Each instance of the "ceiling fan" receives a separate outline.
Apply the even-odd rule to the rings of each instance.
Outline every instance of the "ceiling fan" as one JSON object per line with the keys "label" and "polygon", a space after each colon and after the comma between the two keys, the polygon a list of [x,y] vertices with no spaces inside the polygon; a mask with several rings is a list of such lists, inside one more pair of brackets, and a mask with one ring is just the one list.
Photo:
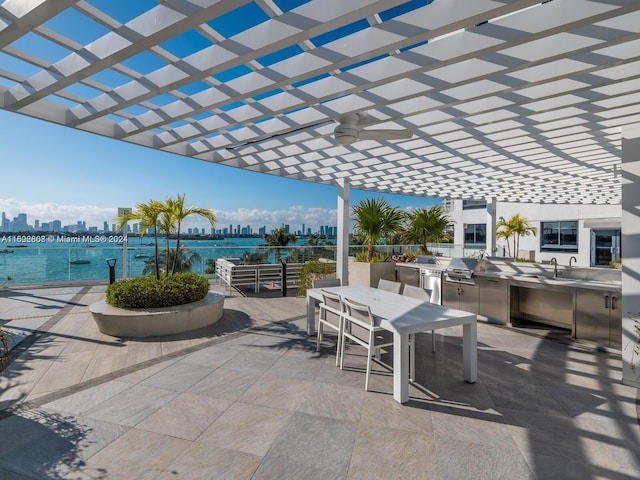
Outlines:
{"label": "ceiling fan", "polygon": [[[406,129],[368,129],[362,128],[374,123],[374,119],[366,114],[366,112],[360,112],[342,115],[335,120],[339,123],[334,130],[334,136],[337,143],[343,145],[350,144],[360,140],[393,140],[408,139],[413,136],[413,131]],[[309,125],[299,127],[283,132],[243,142],[238,144],[227,146],[226,149],[231,151],[243,148],[250,145],[255,144],[301,131],[317,127],[332,122],[332,120],[326,120]]]}
{"label": "ceiling fan", "polygon": [[334,135],[337,142],[342,145],[354,143],[359,140],[391,140],[408,139],[413,136],[413,131],[406,129],[364,129],[364,127],[372,123],[372,119],[364,112],[359,112],[340,116],[337,120],[339,124],[334,130]]}

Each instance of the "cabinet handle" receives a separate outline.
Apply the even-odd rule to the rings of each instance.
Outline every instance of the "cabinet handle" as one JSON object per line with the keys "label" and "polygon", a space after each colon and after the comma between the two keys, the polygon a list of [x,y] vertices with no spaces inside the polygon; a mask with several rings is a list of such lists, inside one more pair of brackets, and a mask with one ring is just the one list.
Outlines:
{"label": "cabinet handle", "polygon": [[611,296],[611,309],[614,310],[616,309],[616,302],[617,298],[615,296]]}
{"label": "cabinet handle", "polygon": [[609,295],[605,295],[604,297],[605,301],[605,308],[609,308]]}

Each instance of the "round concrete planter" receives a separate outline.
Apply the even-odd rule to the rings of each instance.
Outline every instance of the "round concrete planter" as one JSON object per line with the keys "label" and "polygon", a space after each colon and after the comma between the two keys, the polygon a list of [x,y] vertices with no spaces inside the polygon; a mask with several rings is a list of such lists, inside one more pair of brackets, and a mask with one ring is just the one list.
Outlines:
{"label": "round concrete planter", "polygon": [[153,309],[124,309],[111,306],[102,300],[91,305],[90,310],[100,331],[105,334],[118,337],[125,337],[142,338],[168,335],[193,331],[214,324],[223,316],[224,296],[214,292],[209,292],[205,298],[196,302],[177,306]]}

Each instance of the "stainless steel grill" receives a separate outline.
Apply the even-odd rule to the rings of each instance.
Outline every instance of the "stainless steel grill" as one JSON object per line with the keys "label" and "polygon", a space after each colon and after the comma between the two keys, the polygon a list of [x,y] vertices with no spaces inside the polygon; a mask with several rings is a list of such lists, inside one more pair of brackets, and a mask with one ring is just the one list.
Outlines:
{"label": "stainless steel grill", "polygon": [[450,262],[445,271],[445,280],[447,281],[467,284],[472,285],[476,284],[473,277],[475,271],[479,260],[471,258],[453,258]]}

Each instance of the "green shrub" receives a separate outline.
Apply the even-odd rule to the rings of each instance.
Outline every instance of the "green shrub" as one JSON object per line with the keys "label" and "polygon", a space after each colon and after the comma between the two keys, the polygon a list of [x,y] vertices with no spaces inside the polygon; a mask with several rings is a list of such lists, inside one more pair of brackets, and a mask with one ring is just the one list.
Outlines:
{"label": "green shrub", "polygon": [[336,263],[322,262],[318,260],[311,260],[304,264],[300,271],[299,278],[300,280],[297,293],[301,296],[305,296],[307,289],[311,288],[313,280],[325,277],[336,272]]}
{"label": "green shrub", "polygon": [[[375,252],[374,255],[369,263],[373,263],[386,262],[390,260],[390,257],[380,252]],[[355,255],[355,260],[359,262],[367,262],[368,256],[368,252],[362,252]]]}
{"label": "green shrub", "polygon": [[209,282],[207,278],[194,273],[176,273],[169,276],[163,276],[158,280],[153,276],[141,277],[119,280],[110,285],[106,291],[106,302],[112,306],[122,308],[155,308],[181,305],[197,301],[205,297],[209,290]]}

